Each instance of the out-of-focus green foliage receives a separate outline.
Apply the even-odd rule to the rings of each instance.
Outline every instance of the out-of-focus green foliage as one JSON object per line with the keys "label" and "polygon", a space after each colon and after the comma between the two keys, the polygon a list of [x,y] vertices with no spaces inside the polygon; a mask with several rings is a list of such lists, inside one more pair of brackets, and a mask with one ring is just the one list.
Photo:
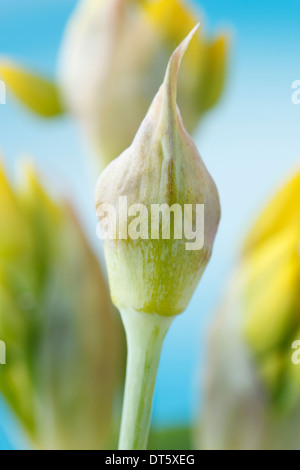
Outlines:
{"label": "out-of-focus green foliage", "polygon": [[10,184],[1,165],[0,172],[0,339],[6,342],[7,356],[7,365],[0,367],[0,390],[11,407],[33,446],[45,449],[93,449],[109,446],[113,401],[118,382],[121,336],[119,326],[114,317],[105,281],[97,260],[88,245],[70,206],[65,202],[54,198],[45,190],[31,165],[25,164],[22,168],[23,182],[15,187]]}
{"label": "out-of-focus green foliage", "polygon": [[210,344],[209,361],[207,367],[207,387],[203,440],[206,448],[298,449],[300,444],[299,422],[300,418],[300,367],[292,363],[293,342],[300,339],[300,175],[298,171],[277,194],[264,210],[247,237],[239,264],[233,277],[229,295],[215,323]]}
{"label": "out-of-focus green foliage", "polygon": [[148,450],[192,450],[192,430],[188,427],[173,427],[175,428],[163,429],[159,429],[153,428],[150,433],[148,446]]}
{"label": "out-of-focus green foliage", "polygon": [[[57,87],[34,73],[6,61],[0,64],[0,74],[14,94],[31,109],[42,116],[54,116],[61,113],[63,107],[69,110],[79,121],[91,145],[95,149],[98,165],[102,168],[129,147],[150,104],[162,81],[167,63],[175,46],[183,40],[200,19],[184,0],[81,0],[68,22],[60,54],[58,83]],[[228,39],[226,35],[221,34],[213,38],[205,37],[202,21],[201,28],[187,55],[186,64],[179,81],[179,104],[188,133],[194,132],[203,115],[219,101],[223,91],[227,69]]]}
{"label": "out-of-focus green foliage", "polygon": [[[150,429],[148,445],[148,450],[192,450],[194,429],[188,426],[178,426],[157,428],[155,426]],[[115,427],[111,448],[116,449],[118,445],[119,433],[119,427]]]}
{"label": "out-of-focus green foliage", "polygon": [[249,235],[245,245],[243,254],[245,278],[244,296],[245,314],[245,327],[244,332],[251,349],[255,355],[262,379],[268,386],[274,401],[274,406],[285,409],[290,408],[299,401],[300,383],[300,371],[291,364],[291,348],[293,341],[299,339],[300,327],[300,171],[284,187],[276,196],[262,213]]}
{"label": "out-of-focus green foliage", "polygon": [[192,450],[192,430],[188,427],[175,427],[173,428],[163,429],[159,429],[153,428],[150,433],[148,446],[148,450]]}

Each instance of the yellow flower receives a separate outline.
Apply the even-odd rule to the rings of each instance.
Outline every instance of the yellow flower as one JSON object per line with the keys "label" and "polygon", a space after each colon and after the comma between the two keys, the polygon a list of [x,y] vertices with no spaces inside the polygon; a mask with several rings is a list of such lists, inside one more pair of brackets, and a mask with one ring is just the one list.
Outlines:
{"label": "yellow flower", "polygon": [[[292,363],[293,342],[300,339],[300,194],[300,172],[297,172],[275,196],[258,218],[246,240],[240,261],[232,280],[232,286],[226,304],[215,323],[208,368],[208,385],[206,415],[207,433],[204,439],[207,447],[237,448],[298,449],[300,442],[299,432],[296,432],[300,414],[300,368]],[[224,400],[230,395],[227,411],[216,417],[219,410],[216,404],[219,394],[217,386],[221,387]],[[218,426],[219,441],[213,437]],[[218,354],[222,354],[222,360],[218,359]]]}
{"label": "yellow flower", "polygon": [[46,449],[85,449],[109,446],[113,399],[117,384],[120,341],[120,332],[112,313],[107,287],[97,260],[88,245],[70,206],[64,201],[56,199],[48,193],[40,183],[40,178],[30,164],[22,164],[23,183],[15,187],[10,184],[1,165],[0,173],[0,339],[6,343],[7,364],[0,367],[0,390],[17,417],[29,440],[35,447]]}
{"label": "yellow flower", "polygon": [[[203,114],[217,104],[223,92],[227,68],[228,42],[228,35],[222,33],[213,38],[205,37],[203,24],[201,20],[200,29],[186,55],[186,64],[178,84],[179,97],[178,101],[186,128],[190,133],[194,132]],[[158,35],[163,39],[168,55],[173,50],[174,44],[179,43],[187,36],[199,18],[197,13],[189,7],[185,0],[157,0],[144,2],[145,16],[153,25]]]}
{"label": "yellow flower", "polygon": [[244,288],[245,320],[244,333],[254,355],[263,381],[274,399],[275,405],[281,408],[292,407],[298,400],[299,390],[299,379],[291,371],[291,347],[300,328],[300,204],[300,173],[297,173],[279,192],[263,212],[250,233],[245,245],[244,254],[244,260],[245,284]]}
{"label": "yellow flower", "polygon": [[[101,0],[82,0],[68,22],[59,57],[59,72],[56,86],[40,76],[36,77],[31,73],[6,61],[0,62],[0,75],[20,100],[36,112],[44,116],[52,116],[60,114],[67,108],[78,120],[91,145],[96,151],[98,165],[103,168],[130,145],[147,110],[162,80],[166,65],[175,45],[182,41],[197,22],[197,14],[182,0]],[[187,65],[181,76],[179,83],[179,104],[187,130],[191,133],[195,130],[204,113],[217,103],[222,93],[226,74],[227,52],[227,35],[220,35],[212,39],[204,37],[203,26],[187,55]]]}
{"label": "yellow flower", "polygon": [[246,240],[244,247],[244,252],[246,253],[252,249],[256,248],[261,243],[268,240],[274,235],[287,229],[292,225],[300,226],[300,209],[299,205],[300,183],[300,172],[297,172],[283,187],[270,202],[261,214],[251,230]]}

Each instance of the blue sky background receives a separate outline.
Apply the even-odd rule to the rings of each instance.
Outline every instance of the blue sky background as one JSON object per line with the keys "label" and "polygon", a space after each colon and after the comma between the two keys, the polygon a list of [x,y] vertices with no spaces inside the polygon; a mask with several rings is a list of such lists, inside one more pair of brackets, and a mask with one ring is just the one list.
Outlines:
{"label": "blue sky background", "polygon": [[[300,80],[300,2],[296,0],[202,0],[199,4],[204,12],[208,31],[213,32],[219,29],[228,29],[231,33],[232,48],[229,80],[226,93],[220,105],[207,117],[196,138],[200,152],[219,188],[223,210],[223,217],[212,261],[186,313],[177,319],[167,338],[160,366],[154,405],[154,422],[159,425],[187,423],[201,402],[200,384],[201,372],[205,359],[206,334],[245,232],[261,204],[284,177],[300,164],[300,107],[291,103],[291,85],[294,80]],[[9,169],[13,171],[16,158],[28,153],[33,155],[38,166],[60,181],[62,186],[75,195],[79,213],[90,233],[94,234],[93,189],[88,186],[83,159],[84,147],[73,122],[66,118],[48,122],[41,121],[25,112],[9,95],[7,106],[0,106],[0,150]],[[9,55],[54,76],[56,58],[65,22],[77,1],[71,0],[0,0],[0,55]],[[16,431],[4,406],[0,410],[0,449],[16,445]]]}

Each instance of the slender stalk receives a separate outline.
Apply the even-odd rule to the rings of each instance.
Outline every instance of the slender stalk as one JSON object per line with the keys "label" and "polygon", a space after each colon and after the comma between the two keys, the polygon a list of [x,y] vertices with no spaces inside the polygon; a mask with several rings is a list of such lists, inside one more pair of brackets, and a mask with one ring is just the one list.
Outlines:
{"label": "slender stalk", "polygon": [[119,450],[144,450],[147,446],[151,416],[153,395],[160,356],[164,339],[174,317],[164,317],[154,314],[148,314],[135,311],[131,309],[121,310],[121,314],[125,328],[127,339],[128,353],[126,379],[122,421],[119,444]]}

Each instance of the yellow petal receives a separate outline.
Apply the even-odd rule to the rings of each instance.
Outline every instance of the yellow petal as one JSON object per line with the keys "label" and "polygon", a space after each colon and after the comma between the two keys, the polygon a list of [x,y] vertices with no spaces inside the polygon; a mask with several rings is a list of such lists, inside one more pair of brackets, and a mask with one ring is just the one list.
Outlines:
{"label": "yellow petal", "polygon": [[290,335],[298,320],[297,304],[300,278],[299,245],[300,241],[298,225],[294,225],[276,235],[249,255],[243,266],[243,271],[245,286],[244,290],[245,326],[245,334],[254,351],[259,354],[267,351],[271,348],[280,346]]}
{"label": "yellow petal", "polygon": [[223,34],[211,41],[207,44],[206,61],[206,65],[200,91],[202,112],[205,112],[217,104],[222,94],[226,78],[227,67],[228,43],[228,36]]}
{"label": "yellow petal", "polygon": [[28,239],[28,231],[23,217],[20,208],[18,201],[13,192],[13,190],[6,176],[3,166],[0,161],[0,255],[2,259],[9,259],[12,257],[18,257],[26,250]]}
{"label": "yellow petal", "polygon": [[[156,1],[147,1],[143,2],[146,18],[155,28],[158,34],[168,43],[170,48],[173,49],[175,44],[180,43],[190,32],[199,20],[199,16],[192,9],[188,8],[185,2],[181,0],[160,0]],[[202,33],[203,26],[202,21],[200,24],[201,28],[192,41],[186,54],[186,66],[188,70],[191,68],[197,74],[201,69],[205,56],[205,40]]]}
{"label": "yellow petal", "polygon": [[181,42],[184,36],[185,38],[195,25],[195,14],[189,9],[187,7],[183,1],[177,0],[158,0],[156,1],[147,1],[143,2],[143,5],[148,18],[165,36],[167,38],[175,42]]}
{"label": "yellow petal", "polygon": [[13,62],[1,61],[0,64],[0,76],[7,86],[19,100],[23,104],[38,115],[45,117],[51,117],[63,114],[62,106],[58,90],[55,84],[43,77],[35,74],[18,65],[14,64]]}
{"label": "yellow petal", "polygon": [[244,248],[244,253],[248,252],[256,246],[260,244],[274,234],[291,224],[298,224],[300,235],[300,171],[298,171],[283,187],[273,198],[259,217],[247,238]]}
{"label": "yellow petal", "polygon": [[42,177],[37,172],[30,160],[25,160],[19,163],[19,169],[23,179],[23,185],[21,185],[18,191],[18,196],[24,205],[30,206],[40,217],[46,218],[53,223],[58,222],[61,211],[60,204],[55,202],[54,196],[48,194],[41,183]]}

